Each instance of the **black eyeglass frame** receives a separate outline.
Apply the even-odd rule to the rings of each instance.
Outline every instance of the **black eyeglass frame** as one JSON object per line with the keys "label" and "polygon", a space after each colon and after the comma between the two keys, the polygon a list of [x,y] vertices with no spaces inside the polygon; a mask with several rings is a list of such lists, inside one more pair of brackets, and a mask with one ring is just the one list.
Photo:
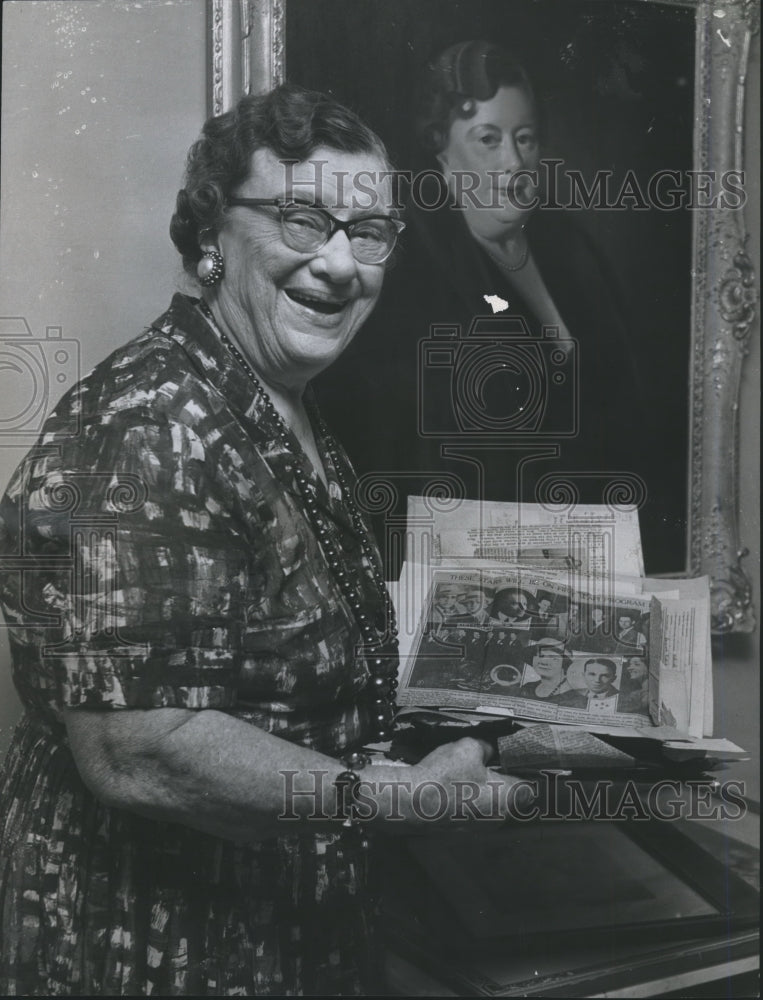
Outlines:
{"label": "black eyeglass frame", "polygon": [[303,251],[293,248],[298,252],[309,254],[318,252],[329,242],[338,231],[345,232],[352,248],[352,230],[357,224],[373,220],[379,220],[392,223],[396,230],[395,239],[384,257],[377,261],[360,263],[384,263],[394,251],[398,238],[406,227],[405,223],[391,216],[379,214],[366,215],[345,221],[338,219],[323,207],[292,199],[276,198],[252,198],[230,197],[225,201],[227,205],[233,207],[239,206],[256,208],[261,207],[277,207],[282,223],[284,210],[292,207],[299,208],[308,208],[319,213],[330,221],[330,229],[324,242],[313,250]]}

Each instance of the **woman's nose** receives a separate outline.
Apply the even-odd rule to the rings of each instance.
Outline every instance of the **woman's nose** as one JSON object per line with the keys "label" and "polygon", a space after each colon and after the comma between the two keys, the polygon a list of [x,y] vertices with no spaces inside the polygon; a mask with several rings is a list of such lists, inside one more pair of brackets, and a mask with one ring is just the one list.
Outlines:
{"label": "woman's nose", "polygon": [[506,136],[501,146],[502,162],[503,170],[507,173],[512,173],[519,169],[523,166],[523,162],[514,140],[511,136]]}
{"label": "woman's nose", "polygon": [[354,257],[348,235],[342,231],[337,231],[320,250],[311,262],[311,268],[315,273],[325,277],[336,283],[343,283],[351,280],[357,272],[357,262]]}

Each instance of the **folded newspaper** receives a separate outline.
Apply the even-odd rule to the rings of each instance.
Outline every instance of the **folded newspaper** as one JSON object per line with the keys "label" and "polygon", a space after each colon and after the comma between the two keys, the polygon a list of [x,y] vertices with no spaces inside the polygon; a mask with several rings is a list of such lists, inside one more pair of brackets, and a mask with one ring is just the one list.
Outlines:
{"label": "folded newspaper", "polygon": [[395,593],[402,633],[398,701],[402,709],[437,709],[585,727],[606,733],[650,737],[665,742],[685,741],[708,751],[734,745],[712,739],[713,716],[708,579],[645,579],[636,511],[607,506],[567,507],[413,498],[409,500],[406,561]]}

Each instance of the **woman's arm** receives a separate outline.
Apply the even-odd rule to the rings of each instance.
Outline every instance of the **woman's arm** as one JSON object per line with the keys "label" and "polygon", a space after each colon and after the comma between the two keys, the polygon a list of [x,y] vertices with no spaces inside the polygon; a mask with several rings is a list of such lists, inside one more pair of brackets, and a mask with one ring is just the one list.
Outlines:
{"label": "woman's arm", "polygon": [[[74,758],[85,784],[104,804],[156,819],[183,824],[221,838],[239,841],[255,840],[303,829],[305,824],[279,818],[285,811],[304,820],[316,813],[316,792],[323,795],[323,808],[317,811],[327,819],[315,821],[315,829],[337,828],[339,821],[330,819],[335,809],[334,779],[346,768],[339,762],[319,753],[284,741],[232,716],[213,710],[168,709],[105,711],[67,709],[65,719]],[[368,825],[392,832],[408,832],[446,824],[453,815],[468,821],[480,812],[497,821],[511,814],[514,798],[519,809],[526,809],[531,799],[530,791],[510,777],[490,773],[485,764],[491,751],[487,743],[466,738],[439,748],[414,766],[377,765],[362,772],[364,797],[373,816]]]}

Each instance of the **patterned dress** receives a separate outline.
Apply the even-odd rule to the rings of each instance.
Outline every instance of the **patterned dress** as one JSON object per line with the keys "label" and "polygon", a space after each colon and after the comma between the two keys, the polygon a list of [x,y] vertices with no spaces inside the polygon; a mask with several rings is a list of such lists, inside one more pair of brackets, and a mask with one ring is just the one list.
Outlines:
{"label": "patterned dress", "polygon": [[[62,722],[63,706],[118,710],[160,707],[220,710],[300,745],[334,756],[370,734],[363,696],[369,671],[358,648],[359,628],[324,557],[294,478],[296,456],[310,468],[295,439],[287,449],[248,379],[190,298],[176,295],[168,312],[136,339],[101,363],[64,398],[46,424],[38,444],[18,469],[0,506],[0,598],[11,638],[14,680],[26,709],[5,762],[0,799],[0,991],[5,995],[356,995],[379,989],[373,901],[365,855],[336,835],[293,834],[241,844],[104,806],[86,789],[77,772]],[[329,443],[313,413],[318,447],[327,470],[329,489],[312,473],[317,510],[357,584],[365,612],[383,626],[383,602],[342,498],[338,472],[353,481],[345,456]]]}

